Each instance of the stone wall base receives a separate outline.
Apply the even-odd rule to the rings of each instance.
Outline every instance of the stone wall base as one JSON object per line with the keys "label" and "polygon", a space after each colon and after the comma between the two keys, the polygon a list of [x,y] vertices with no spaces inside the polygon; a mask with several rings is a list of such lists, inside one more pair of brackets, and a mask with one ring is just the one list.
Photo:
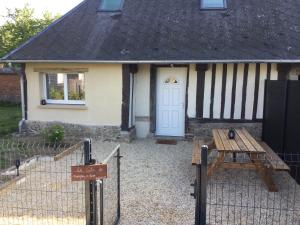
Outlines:
{"label": "stone wall base", "polygon": [[201,123],[201,121],[195,120],[190,120],[188,123],[188,131],[187,138],[192,138],[195,136],[205,139],[211,139],[212,137],[212,129],[220,129],[224,128],[228,129],[232,127],[233,128],[245,128],[252,136],[258,140],[260,140],[262,136],[262,123],[260,122],[243,123],[217,122],[205,122]]}
{"label": "stone wall base", "polygon": [[32,121],[24,121],[21,127],[21,132],[28,135],[37,135],[41,134],[44,129],[50,126],[55,125],[60,125],[64,128],[65,132],[65,136],[72,136],[82,138],[96,138],[102,140],[129,142],[135,137],[135,128],[128,132],[122,132],[119,126],[94,126],[75,124],[71,124],[59,122],[54,122]]}
{"label": "stone wall base", "polygon": [[134,139],[136,138],[136,130],[137,129],[133,128],[128,131],[121,131],[120,136],[121,134],[121,139],[125,142],[129,143]]}

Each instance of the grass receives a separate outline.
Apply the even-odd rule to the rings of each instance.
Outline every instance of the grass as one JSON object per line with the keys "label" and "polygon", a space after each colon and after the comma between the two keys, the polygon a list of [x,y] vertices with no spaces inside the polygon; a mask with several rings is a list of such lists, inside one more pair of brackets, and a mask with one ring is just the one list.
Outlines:
{"label": "grass", "polygon": [[18,124],[21,119],[21,106],[18,104],[8,103],[0,102],[0,136],[6,136],[18,130]]}

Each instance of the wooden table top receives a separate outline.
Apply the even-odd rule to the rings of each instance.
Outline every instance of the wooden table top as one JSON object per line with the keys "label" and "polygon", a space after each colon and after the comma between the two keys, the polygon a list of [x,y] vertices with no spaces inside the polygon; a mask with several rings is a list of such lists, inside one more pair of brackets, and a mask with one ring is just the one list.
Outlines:
{"label": "wooden table top", "polygon": [[213,129],[213,137],[216,147],[217,151],[244,153],[244,152],[249,153],[266,153],[266,152],[255,139],[251,136],[246,129],[235,129],[235,139],[229,139],[228,134],[229,129]]}

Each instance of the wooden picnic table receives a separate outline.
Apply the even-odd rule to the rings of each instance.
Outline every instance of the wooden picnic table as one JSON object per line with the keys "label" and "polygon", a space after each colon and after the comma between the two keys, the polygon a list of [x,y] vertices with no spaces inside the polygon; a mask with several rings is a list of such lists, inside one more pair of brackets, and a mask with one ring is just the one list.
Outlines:
{"label": "wooden picnic table", "polygon": [[[266,152],[262,146],[249,134],[247,130],[243,129],[235,129],[235,139],[229,139],[228,134],[229,129],[213,129],[213,144],[215,148],[218,152],[217,156],[208,167],[208,176],[210,176],[219,168],[242,169],[252,169],[256,170],[266,185],[269,191],[275,192],[277,189],[272,178],[270,169],[264,162]],[[226,154],[233,154],[233,160],[229,162],[224,162]],[[242,162],[239,162],[235,157],[237,153],[239,154],[244,153]],[[248,160],[244,160],[247,156]]]}

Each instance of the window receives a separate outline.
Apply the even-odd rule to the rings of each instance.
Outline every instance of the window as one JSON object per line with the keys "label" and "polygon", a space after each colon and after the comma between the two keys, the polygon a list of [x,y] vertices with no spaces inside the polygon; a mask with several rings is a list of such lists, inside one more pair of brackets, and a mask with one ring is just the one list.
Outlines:
{"label": "window", "polygon": [[226,4],[226,0],[200,0],[201,2],[201,9],[223,9],[227,7]]}
{"label": "window", "polygon": [[176,78],[168,78],[165,80],[165,84],[177,84],[178,82]]}
{"label": "window", "polygon": [[85,104],[84,78],[84,74],[80,73],[76,74],[66,74],[62,73],[52,74],[44,74],[44,93],[47,103],[68,104]]}
{"label": "window", "polygon": [[109,11],[107,12],[114,11],[120,11],[122,7],[123,1],[124,0],[101,0],[100,9],[100,11]]}

